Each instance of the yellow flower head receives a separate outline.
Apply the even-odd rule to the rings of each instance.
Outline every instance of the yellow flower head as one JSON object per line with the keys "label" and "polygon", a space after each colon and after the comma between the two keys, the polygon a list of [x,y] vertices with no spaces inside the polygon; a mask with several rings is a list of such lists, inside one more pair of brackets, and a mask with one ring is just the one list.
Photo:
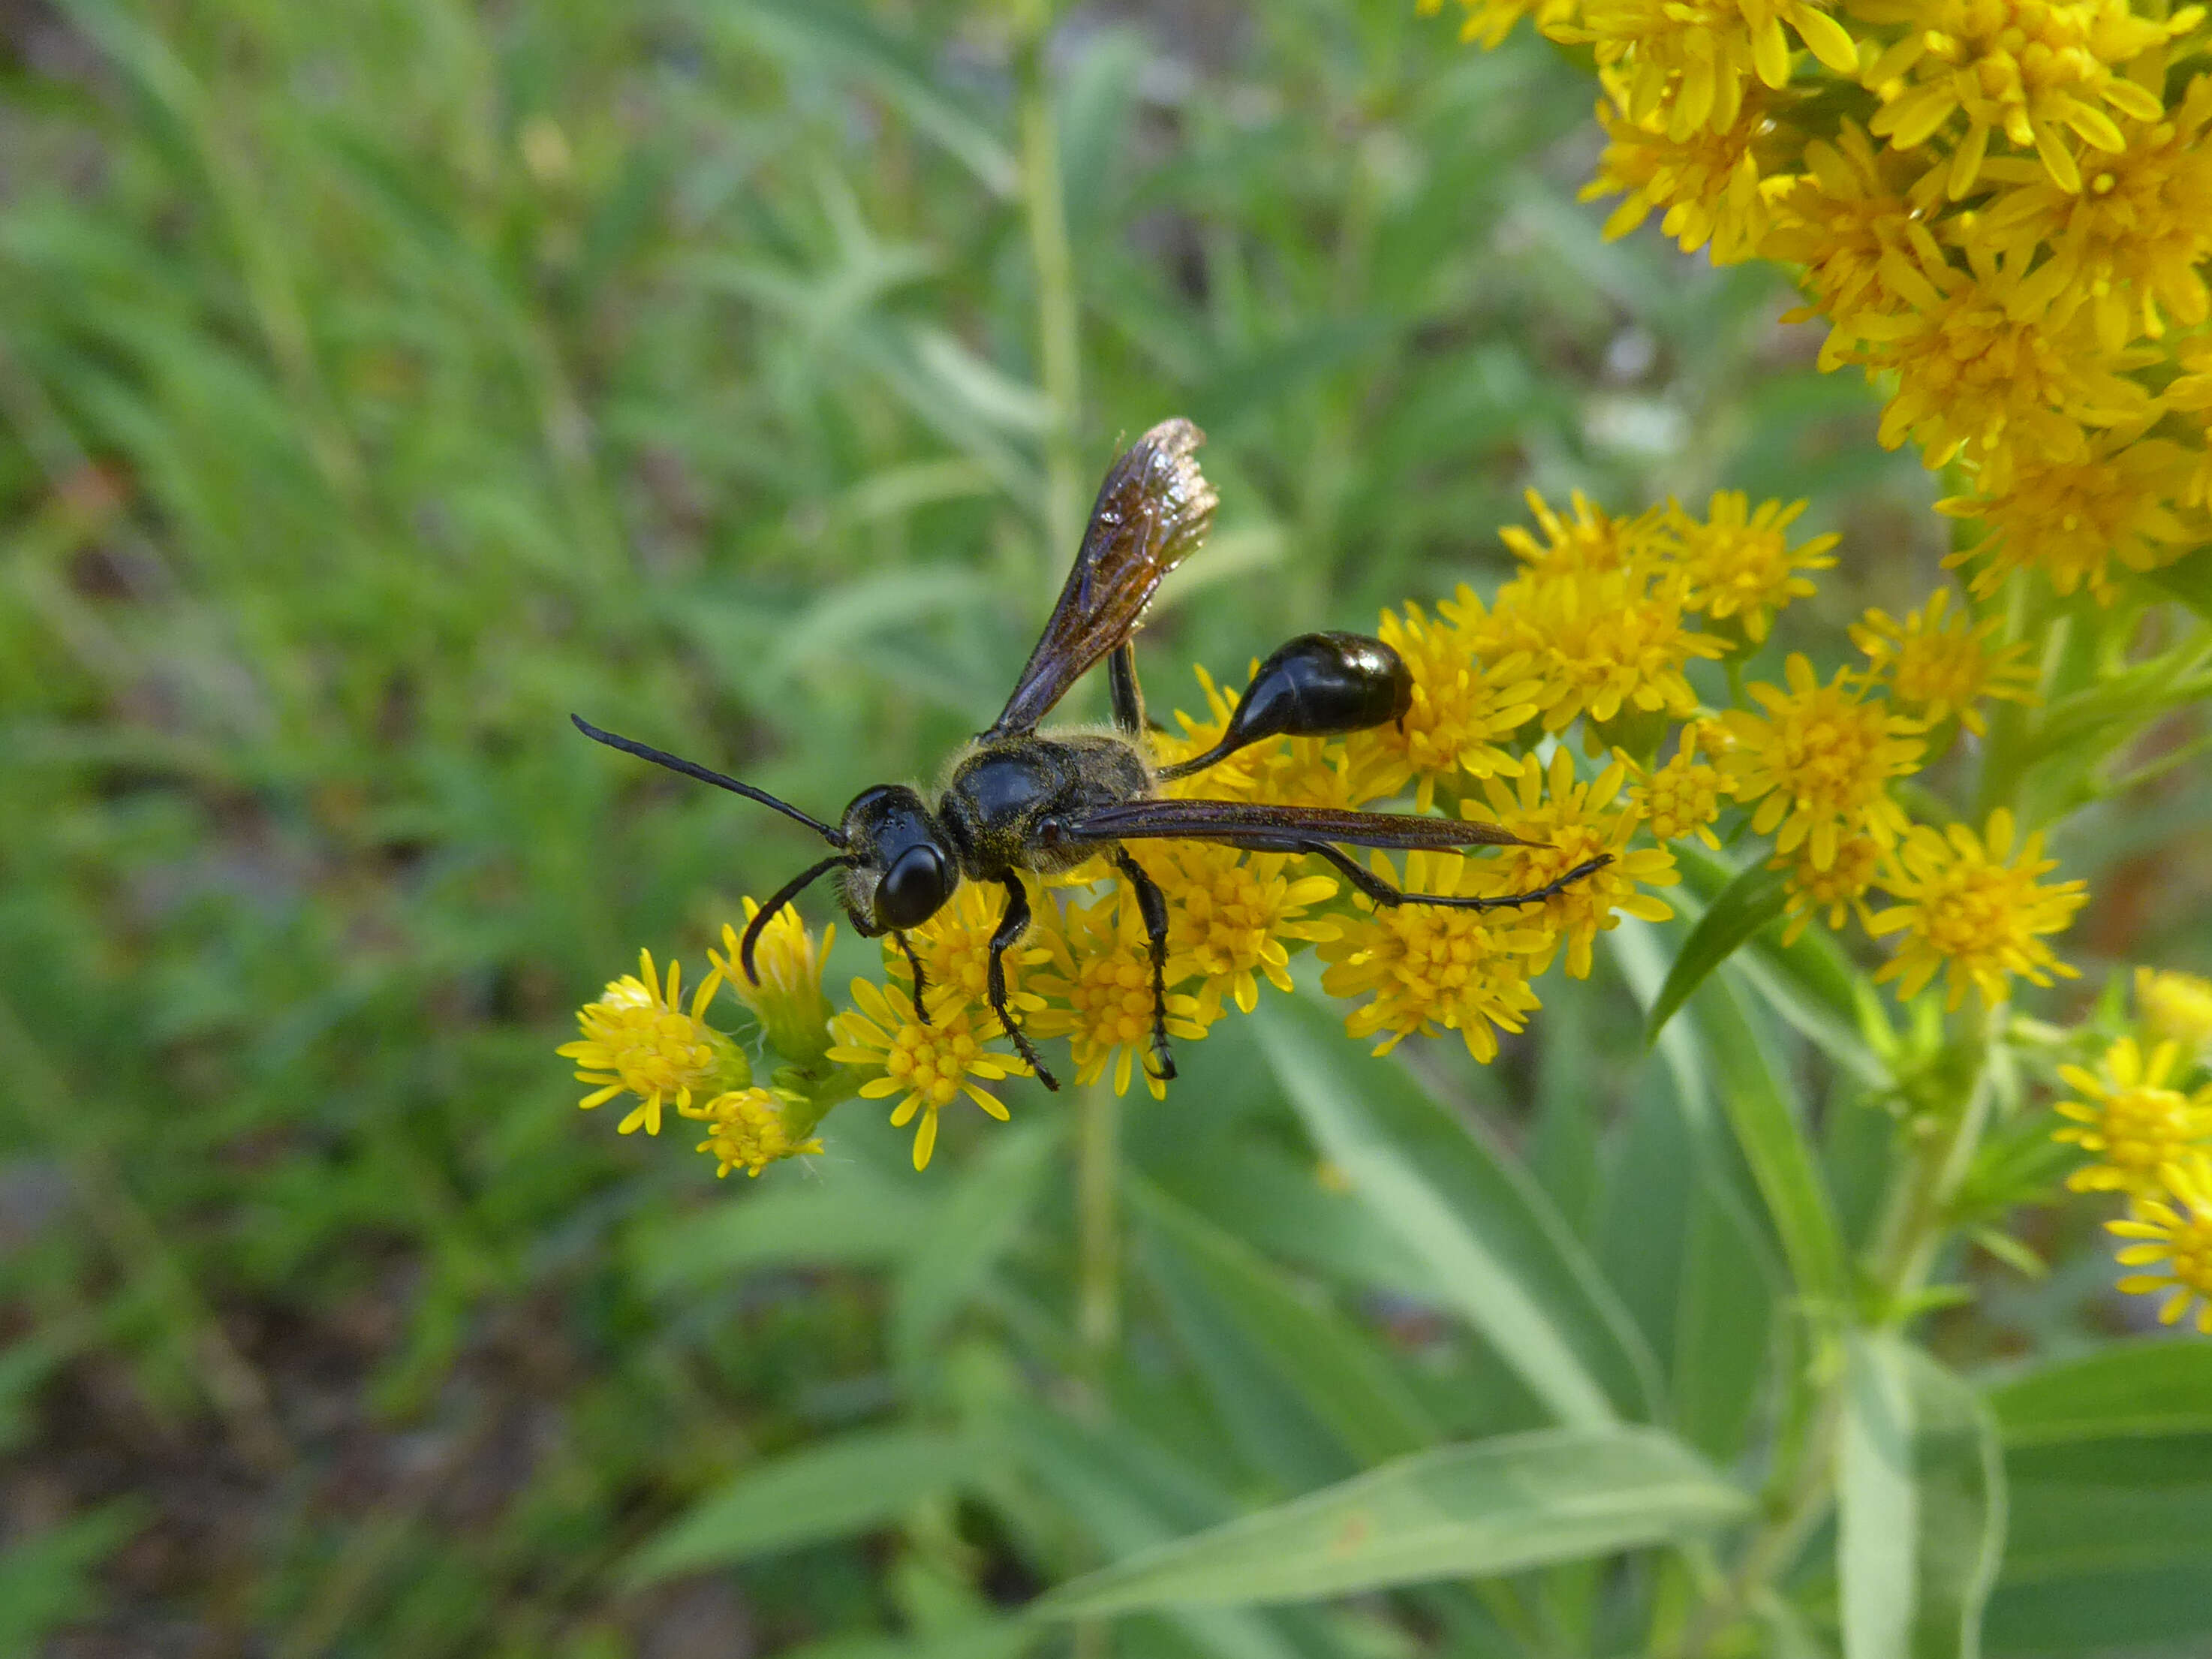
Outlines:
{"label": "yellow flower head", "polygon": [[[1579,0],[1460,0],[1467,13],[1461,31],[1462,40],[1478,41],[1487,50],[1498,46],[1522,16],[1533,15],[1537,27],[1548,32],[1556,21],[1571,15]],[[1418,10],[1424,15],[1432,15],[1442,9],[1443,0],[1418,0]]]}
{"label": "yellow flower head", "polygon": [[2161,1194],[2135,1200],[2129,1219],[2106,1223],[2108,1231],[2139,1242],[2119,1249],[2117,1259],[2123,1267],[2155,1267],[2156,1271],[2125,1276],[2118,1281],[2118,1288],[2126,1293],[2164,1296],[2158,1315],[2162,1323],[2175,1324],[2187,1313],[2192,1302],[2202,1301],[2195,1322],[2199,1333],[2212,1334],[2212,1160],[2199,1153],[2166,1167]]}
{"label": "yellow flower head", "polygon": [[[1528,954],[1553,948],[1552,931],[1504,912],[1486,913],[1410,903],[1379,908],[1358,896],[1362,913],[1344,921],[1335,939],[1320,944],[1317,952],[1328,964],[1322,984],[1329,995],[1370,999],[1347,1018],[1347,1032],[1355,1038],[1378,1037],[1374,1052],[1382,1054],[1414,1031],[1458,1030],[1474,1060],[1486,1064],[1496,1057],[1496,1030],[1519,1032],[1540,1001],[1527,983]],[[1387,854],[1371,854],[1374,873],[1409,892],[1460,895],[1471,888],[1471,861],[1456,854],[1433,855],[1417,851],[1408,854],[1402,884]]]}
{"label": "yellow flower head", "polygon": [[1784,27],[1785,21],[1833,72],[1855,76],[1858,62],[1851,38],[1834,19],[1805,0],[1583,0],[1576,20],[1553,25],[1546,32],[1561,41],[1593,44],[1599,65],[1615,67],[1630,107],[1638,119],[1664,119],[1667,136],[1680,142],[1703,130],[1724,131],[1738,120],[1746,88],[1753,78],[1778,91],[1790,81],[1791,45]]}
{"label": "yellow flower head", "polygon": [[1523,526],[1505,526],[1499,531],[1500,538],[1529,572],[1559,577],[1586,576],[1626,569],[1647,556],[1670,550],[1657,545],[1664,528],[1662,513],[1654,508],[1632,520],[1617,519],[1593,505],[1579,489],[1570,497],[1571,517],[1562,517],[1532,488],[1523,496],[1546,539],[1540,544]]}
{"label": "yellow flower head", "polygon": [[[1070,904],[1061,927],[1047,933],[1053,952],[1053,972],[1038,975],[1035,983],[1048,1000],[1030,1028],[1036,1036],[1067,1035],[1079,1083],[1093,1083],[1112,1065],[1114,1092],[1125,1095],[1140,1060],[1151,1054],[1154,996],[1149,951],[1134,902],[1117,889],[1087,904]],[[1218,1012],[1188,994],[1169,994],[1164,1001],[1170,1036],[1188,1040],[1200,1039]],[[1143,1068],[1147,1086],[1155,1099],[1165,1098],[1165,1085],[1146,1062]]]}
{"label": "yellow flower head", "polygon": [[1966,729],[1982,735],[1987,727],[1975,703],[1984,696],[2031,703],[2035,698],[2036,672],[2027,661],[2030,647],[2023,641],[1992,649],[1988,642],[2000,627],[1995,619],[1978,624],[1964,611],[1947,620],[1949,589],[1937,589],[1922,610],[1910,612],[1902,623],[1878,608],[1867,611],[1863,623],[1850,628],[1850,637],[1869,660],[1869,679],[1885,682],[1893,700],[1932,726],[1955,712]]}
{"label": "yellow flower head", "polygon": [[1684,620],[1683,586],[1675,573],[1649,563],[1638,568],[1582,574],[1540,573],[1517,578],[1499,592],[1492,614],[1497,624],[1507,627],[1541,679],[1542,719],[1547,731],[1558,732],[1586,712],[1594,721],[1610,722],[1628,708],[1684,719],[1695,712],[1698,702],[1683,671],[1691,659],[1717,659],[1726,651],[1723,640],[1690,629]]}
{"label": "yellow flower head", "polygon": [[1334,897],[1338,883],[1328,876],[1290,874],[1292,860],[1282,854],[1245,854],[1229,848],[1172,841],[1148,847],[1139,860],[1168,899],[1170,923],[1167,982],[1180,985],[1196,977],[1195,996],[1217,1006],[1225,995],[1243,1012],[1257,1006],[1257,975],[1263,975],[1283,992],[1291,990],[1287,941],[1312,941],[1333,936],[1334,923],[1306,916],[1307,908]]}
{"label": "yellow flower head", "polygon": [[1749,689],[1766,714],[1729,709],[1719,717],[1735,744],[1720,757],[1741,802],[1759,802],[1752,826],[1755,833],[1775,834],[1777,850],[1787,854],[1806,842],[1815,868],[1826,868],[1842,842],[1862,831],[1887,847],[1905,827],[1905,816],[1887,793],[1887,781],[1916,769],[1923,748],[1917,722],[1889,714],[1884,704],[1868,701],[1841,670],[1829,685],[1820,684],[1807,658],[1793,653],[1785,662],[1786,691],[1763,682]]}
{"label": "yellow flower head", "polygon": [[2127,374],[2144,361],[2136,352],[2107,352],[2099,344],[2088,319],[2015,319],[2006,308],[2008,289],[1998,272],[1960,270],[1916,240],[1917,260],[1901,256],[1886,262],[1884,274],[1905,305],[1895,312],[1855,319],[1853,356],[1865,362],[1869,374],[1891,368],[1899,374],[1897,392],[1883,412],[1877,436],[1885,447],[1899,447],[1909,435],[1923,445],[1926,465],[1937,468],[1961,455],[1982,469],[1977,481],[1984,494],[2007,494],[2015,473],[2081,459],[2087,446],[2084,430],[2141,427],[2153,412],[2147,391]]}
{"label": "yellow flower head", "polygon": [[[927,921],[908,932],[908,939],[921,963],[927,983],[925,1002],[931,1007],[987,1006],[989,944],[1003,914],[1004,895],[999,887],[963,881],[952,899]],[[1048,960],[1049,951],[1039,942],[1034,927],[1029,936],[1004,953],[1009,1004],[1019,1015],[1043,1007],[1043,1000],[1020,984],[1021,969]],[[910,987],[914,969],[896,941],[886,936],[882,951],[887,975]],[[903,989],[898,994],[910,1004],[910,990]]]}
{"label": "yellow flower head", "polygon": [[2172,562],[2204,537],[2202,524],[2193,528],[2172,506],[2188,491],[2193,457],[2175,442],[2121,433],[2099,434],[2073,458],[2018,470],[2005,489],[1984,485],[1984,494],[1942,500],[1937,509],[1953,517],[1980,520],[1990,533],[1978,544],[1946,556],[1946,565],[1956,566],[1985,554],[1989,557],[1971,584],[1978,595],[1993,592],[2014,569],[2040,569],[2061,594],[2069,594],[2084,583],[2101,604],[2113,599],[2112,564],[2143,573]]}
{"label": "yellow flower head", "polygon": [[769,1164],[801,1155],[820,1153],[823,1148],[819,1139],[793,1139],[786,1114],[788,1107],[799,1102],[798,1096],[756,1086],[722,1093],[701,1107],[680,1107],[681,1115],[706,1121],[708,1138],[695,1148],[716,1158],[718,1178],[725,1177],[735,1169],[744,1167],[750,1177],[757,1177]]}
{"label": "yellow flower head", "polygon": [[2134,984],[2138,1019],[2154,1037],[2180,1044],[2186,1053],[2201,1053],[2212,1040],[2212,981],[2184,973],[2140,967],[2135,971]]}
{"label": "yellow flower head", "polygon": [[750,1079],[744,1059],[726,1038],[704,1024],[702,1015],[720,981],[720,972],[710,972],[695,993],[688,1012],[681,1005],[680,964],[672,960],[664,987],[649,951],[641,951],[639,975],[612,981],[599,999],[577,1011],[581,1040],[562,1046],[556,1053],[578,1063],[577,1079],[594,1090],[578,1103],[588,1110],[627,1091],[641,1102],[619,1123],[618,1133],[627,1134],[641,1127],[658,1135],[664,1102],[672,1099],[678,1109],[689,1105],[695,1090],[742,1085]]}
{"label": "yellow flower head", "polygon": [[1662,230],[1688,252],[1709,246],[1715,264],[1735,263],[1753,256],[1773,222],[1772,198],[1788,185],[1782,168],[1781,143],[1765,98],[1754,88],[1746,94],[1735,120],[1722,131],[1705,128],[1680,139],[1669,136],[1668,113],[1661,109],[1638,118],[1630,113],[1632,94],[1613,70],[1600,72],[1607,94],[1596,110],[1608,140],[1595,175],[1579,194],[1583,201],[1621,192],[1626,198],[1607,219],[1602,234],[1611,240],[1635,229],[1654,210],[1662,211]]}
{"label": "yellow flower head", "polygon": [[1519,772],[1521,760],[1499,746],[1536,714],[1544,688],[1527,653],[1516,652],[1492,663],[1477,660],[1470,642],[1469,618],[1483,618],[1483,607],[1468,589],[1461,587],[1456,605],[1444,606],[1445,623],[1431,622],[1415,605],[1407,605],[1403,617],[1385,611],[1379,627],[1379,636],[1402,656],[1413,680],[1412,706],[1401,721],[1357,735],[1355,755],[1372,755],[1372,775],[1384,794],[1396,794],[1409,781],[1416,783],[1418,809],[1429,810],[1439,777],[1463,770],[1477,777]]}
{"label": "yellow flower head", "polygon": [[1821,351],[1821,368],[1837,368],[1856,337],[1852,325],[1859,314],[1881,314],[1908,303],[1892,282],[1892,266],[1909,260],[1908,249],[1925,261],[1942,264],[1945,257],[1927,227],[1926,175],[1893,152],[1877,150],[1863,127],[1845,118],[1833,143],[1817,138],[1808,143],[1799,164],[1803,170],[1778,188],[1772,200],[1773,228],[1759,246],[1762,256],[1804,267],[1803,285],[1820,312],[1836,319],[1837,329]]}
{"label": "yellow flower head", "polygon": [[1700,523],[1670,500],[1669,515],[1687,586],[1683,606],[1717,620],[1740,615],[1745,633],[1754,642],[1765,639],[1771,615],[1796,599],[1812,596],[1816,586],[1805,572],[1831,568],[1836,562],[1829,553],[1840,538],[1833,533],[1817,537],[1794,549],[1788,544],[1786,531],[1808,505],[1802,500],[1785,507],[1777,501],[1764,501],[1753,514],[1744,491],[1720,491],[1711,497],[1706,522]]}
{"label": "yellow flower head", "polygon": [[2057,1102],[2056,1110],[2071,1121],[2053,1132],[2055,1140],[2078,1146],[2098,1159],[2070,1175],[2066,1184],[2073,1191],[2123,1191],[2143,1197],[2155,1196],[2161,1188],[2161,1170],[2212,1138],[2212,1084],[2188,1096],[2165,1085],[2183,1060],[2183,1049],[2173,1042],[2160,1043],[2146,1064],[2134,1039],[2122,1038],[2107,1049],[2104,1068],[2109,1082],[2078,1066],[2062,1066],[2059,1074],[2084,1099]]}
{"label": "yellow flower head", "polygon": [[1622,913],[1656,921],[1671,918],[1672,908],[1638,887],[1673,885],[1680,882],[1674,854],[1657,848],[1627,848],[1638,821],[1634,806],[1612,806],[1626,777],[1626,768],[1615,762],[1589,784],[1577,781],[1572,757],[1563,745],[1554,750],[1548,769],[1531,764],[1520,776],[1516,791],[1498,779],[1486,782],[1487,805],[1463,801],[1462,815],[1497,823],[1533,845],[1500,848],[1498,857],[1476,860],[1474,891],[1492,896],[1540,889],[1600,854],[1611,854],[1613,862],[1522,914],[1549,932],[1548,942],[1532,952],[1531,975],[1545,972],[1561,941],[1567,945],[1567,971],[1572,978],[1589,975],[1595,933],[1615,927]]}
{"label": "yellow flower head", "polygon": [[1721,846],[1711,826],[1718,817],[1722,799],[1729,793],[1729,783],[1719,769],[1698,757],[1698,746],[1706,726],[1694,722],[1682,726],[1676,756],[1638,781],[1632,791],[1632,799],[1646,830],[1659,842],[1673,841],[1694,834],[1711,848]]}
{"label": "yellow flower head", "polygon": [[[740,931],[726,924],[722,930],[722,952],[709,951],[709,961],[738,1000],[757,1016],[769,1042],[788,1061],[808,1066],[823,1054],[829,1046],[830,1008],[821,982],[823,966],[836,931],[834,923],[826,925],[818,939],[806,927],[795,906],[787,905],[765,924],[756,943],[754,964],[761,978],[754,984],[739,960]],[[742,902],[748,925],[758,915],[759,904],[749,896]]]}
{"label": "yellow flower head", "polygon": [[1814,866],[1808,845],[1801,845],[1794,854],[1779,855],[1770,862],[1769,868],[1786,869],[1784,945],[1796,942],[1814,915],[1826,910],[1825,923],[1832,931],[1841,928],[1847,914],[1856,914],[1863,927],[1871,921],[1864,899],[1878,872],[1881,849],[1871,836],[1860,833],[1843,842],[1826,870]]}
{"label": "yellow flower head", "polygon": [[2014,269],[2027,270],[2039,252],[2048,255],[2017,284],[2008,305],[2018,316],[2070,315],[2089,307],[2100,345],[2115,351],[2139,337],[2160,338],[2171,319],[2194,327],[2212,313],[2199,265],[2212,249],[2212,76],[2193,78],[2179,104],[2154,121],[2122,122],[2124,148],[2114,153],[2089,152],[2080,191],[2063,190],[2033,163],[1990,161],[1984,171],[2002,185],[1985,209],[1973,216],[1972,234]]}
{"label": "yellow flower head", "polygon": [[2086,898],[2086,884],[2077,879],[2045,886],[2036,878],[2057,867],[2057,860],[2043,859],[2041,834],[2031,836],[2014,858],[2014,818],[2002,808],[1990,814],[1985,842],[1963,825],[1954,823],[1942,831],[1916,824],[1887,865],[1877,884],[1901,902],[1874,915],[1868,927],[1875,934],[1903,933],[1897,954],[1875,974],[1876,982],[1899,978],[1901,997],[1916,997],[1940,969],[1947,973],[1948,1008],[1958,1008],[1970,983],[1978,989],[1985,1005],[1993,1006],[2005,1000],[2010,975],[2048,986],[2052,974],[2073,978],[2077,971],[2057,959],[2040,936],[2064,931]]}
{"label": "yellow flower head", "polygon": [[2185,14],[2172,25],[2132,15],[2124,0],[1915,0],[1889,18],[1882,7],[1869,7],[1870,16],[1905,23],[1905,32],[1865,70],[1863,82],[1882,102],[1869,127],[1900,149],[1912,149],[1936,136],[1963,113],[1965,130],[1951,153],[1947,190],[1954,201],[1970,193],[1978,179],[1993,134],[2039,156],[2053,183],[2069,192],[2082,188],[2074,141],[2115,154],[2125,146],[2113,113],[2154,122],[2162,112],[2158,94],[2125,76],[2124,65],[2194,23]]}
{"label": "yellow flower head", "polygon": [[939,1112],[965,1094],[989,1115],[1006,1121],[1007,1108],[976,1084],[1029,1073],[1029,1065],[1017,1055],[985,1051],[981,1042],[996,1033],[996,1020],[987,1014],[980,1029],[975,1010],[966,1006],[934,1010],[931,1025],[920,1024],[905,1002],[896,1005],[872,982],[855,978],[850,988],[854,1006],[833,1018],[831,1029],[836,1042],[827,1057],[847,1066],[878,1072],[857,1090],[863,1099],[902,1097],[890,1115],[892,1127],[902,1127],[921,1113],[912,1153],[917,1170],[927,1167],[933,1150]]}

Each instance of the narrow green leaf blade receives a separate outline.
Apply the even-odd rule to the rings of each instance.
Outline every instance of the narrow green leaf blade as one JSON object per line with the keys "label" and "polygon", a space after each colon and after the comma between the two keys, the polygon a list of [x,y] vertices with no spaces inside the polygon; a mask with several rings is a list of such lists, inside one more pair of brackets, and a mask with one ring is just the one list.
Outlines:
{"label": "narrow green leaf blade", "polygon": [[1845,1659],[1977,1659],[1982,1616],[2003,1546],[2005,1516],[2003,1472],[1993,1423],[1976,1392],[1918,1350],[1893,1336],[1873,1336],[1852,1341],[1838,1467],[1838,1565]]}
{"label": "narrow green leaf blade", "polygon": [[1700,1534],[1739,1520],[1748,1501],[1676,1440],[1656,1430],[1616,1427],[1546,1431],[1431,1451],[1398,1461],[1342,1484],[1143,1553],[1049,1593],[1036,1607],[1048,1616],[1081,1617],[1176,1606],[1249,1604],[1304,1600],[1448,1577],[1490,1576],[1550,1563],[1578,1560]]}
{"label": "narrow green leaf blade", "polygon": [[1221,1317],[1234,1327],[1359,1464],[1372,1463],[1432,1445],[1440,1437],[1436,1422],[1367,1335],[1325,1304],[1304,1296],[1282,1272],[1248,1246],[1146,1182],[1133,1180],[1129,1189],[1138,1212],[1208,1291]]}
{"label": "narrow green leaf blade", "polygon": [[2212,1345],[2167,1339],[2146,1339],[2026,1372],[1991,1390],[1990,1403],[2008,1447],[2026,1447],[2116,1437],[2212,1433]]}
{"label": "narrow green leaf blade", "polygon": [[1498,1153],[1425,1093],[1402,1065],[1370,1058],[1346,1040],[1334,1011],[1301,998],[1264,1002],[1255,1019],[1260,1042],[1284,1091],[1322,1150],[1383,1220],[1435,1270],[1438,1289],[1561,1422],[1589,1426],[1656,1412],[1656,1367],[1632,1322],[1579,1243],[1524,1170]]}
{"label": "narrow green leaf blade", "polygon": [[1646,1018],[1646,1043],[1655,1042],[1670,1019],[1712,972],[1753,935],[1783,915],[1787,872],[1755,864],[1740,872],[1713,897],[1684,942]]}
{"label": "narrow green leaf blade", "polygon": [[972,1476],[978,1462],[978,1448],[957,1436],[918,1428],[901,1427],[855,1432],[768,1460],[747,1469],[642,1546],[621,1570],[623,1583],[633,1588],[701,1568],[716,1566],[845,1535],[883,1523],[927,1498],[961,1486]]}

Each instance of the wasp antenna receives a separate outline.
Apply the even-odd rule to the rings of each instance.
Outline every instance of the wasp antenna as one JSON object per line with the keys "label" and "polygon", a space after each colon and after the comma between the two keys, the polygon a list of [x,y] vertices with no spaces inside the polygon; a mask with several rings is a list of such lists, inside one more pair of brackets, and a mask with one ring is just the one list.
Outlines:
{"label": "wasp antenna", "polygon": [[738,958],[750,983],[760,983],[754,961],[757,941],[770,920],[794,900],[811,884],[833,867],[849,867],[855,861],[850,855],[839,854],[820,860],[791,880],[762,905],[747,925],[740,942]]}
{"label": "wasp antenna", "polygon": [[845,833],[764,791],[664,750],[600,729],[572,713],[571,720],[584,735],[599,743],[699,781],[718,787],[765,805],[815,831],[830,845],[842,849],[848,845]]}

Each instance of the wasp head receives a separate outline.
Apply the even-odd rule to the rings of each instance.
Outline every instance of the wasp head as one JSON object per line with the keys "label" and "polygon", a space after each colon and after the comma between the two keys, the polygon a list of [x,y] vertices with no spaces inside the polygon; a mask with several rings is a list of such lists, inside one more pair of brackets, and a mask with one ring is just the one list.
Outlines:
{"label": "wasp head", "polygon": [[861,793],[846,809],[840,826],[848,846],[850,861],[842,879],[842,902],[859,930],[866,936],[907,929],[926,921],[950,899],[960,879],[957,860],[919,793],[903,785],[880,785]]}

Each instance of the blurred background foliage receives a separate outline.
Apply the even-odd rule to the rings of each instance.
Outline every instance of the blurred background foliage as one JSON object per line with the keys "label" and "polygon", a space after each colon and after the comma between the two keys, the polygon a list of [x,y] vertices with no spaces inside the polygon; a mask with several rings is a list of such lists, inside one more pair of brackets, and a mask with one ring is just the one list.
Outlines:
{"label": "blurred background foliage", "polygon": [[[689,951],[808,854],[788,825],[593,752],[566,725],[570,709],[730,769],[826,814],[868,781],[920,775],[994,712],[1064,572],[1090,489],[1121,438],[1176,412],[1198,420],[1223,505],[1215,542],[1170,589],[1140,650],[1157,708],[1193,707],[1192,661],[1231,678],[1287,635],[1496,582],[1524,486],[1635,507],[1722,486],[1814,501],[1807,528],[1843,532],[1840,565],[1770,646],[1834,661],[1861,607],[1916,604],[1945,548],[1917,460],[1878,449],[1868,391],[1815,370],[1776,272],[1684,259],[1653,234],[1606,246],[1574,192],[1598,146],[1585,74],[1529,38],[1481,56],[1408,4],[903,4],[0,0],[0,1264],[1,1649],[72,1654],[989,1655],[1067,1645],[995,1615],[1055,1579],[1432,1437],[1528,1427],[1545,1414],[1340,1192],[1243,1034],[1206,1042],[1164,1106],[1131,1104],[1125,1328],[1113,1352],[1076,1331],[1064,1106],[1019,1088],[1012,1133],[960,1124],[926,1177],[866,1107],[836,1120],[830,1175],[714,1184],[708,1162],[580,1115],[552,1046],[639,939]],[[1453,1048],[1423,1048],[1414,1070],[1524,1159],[1535,1232],[1601,1272],[1668,1373],[1694,1444],[1726,1462],[1752,1432],[1774,1292],[1769,1241],[1690,1175],[1684,1070],[1644,1059],[1637,1000],[1620,969],[1549,988],[1538,1027],[1480,1075]],[[1331,1610],[1128,1620],[1115,1651],[1253,1656],[1617,1650],[1638,1583],[1578,1597],[1538,1573],[1482,1595],[1451,1587]],[[2083,966],[2209,963],[2203,785],[2179,775],[2081,821],[2061,851],[2100,895],[2067,953]],[[1947,1336],[1957,1364],[2069,1349],[2117,1321],[2101,1252],[1997,1288]],[[1848,1219],[1887,1120],[1814,1098]],[[765,1498],[726,1484],[759,1459],[822,1443],[831,1462]],[[2043,1646],[2048,1616],[1999,1594],[1994,1639]],[[1298,1354],[1345,1353],[1344,1395],[1301,1390]],[[1668,947],[1632,931],[1644,992]]]}

